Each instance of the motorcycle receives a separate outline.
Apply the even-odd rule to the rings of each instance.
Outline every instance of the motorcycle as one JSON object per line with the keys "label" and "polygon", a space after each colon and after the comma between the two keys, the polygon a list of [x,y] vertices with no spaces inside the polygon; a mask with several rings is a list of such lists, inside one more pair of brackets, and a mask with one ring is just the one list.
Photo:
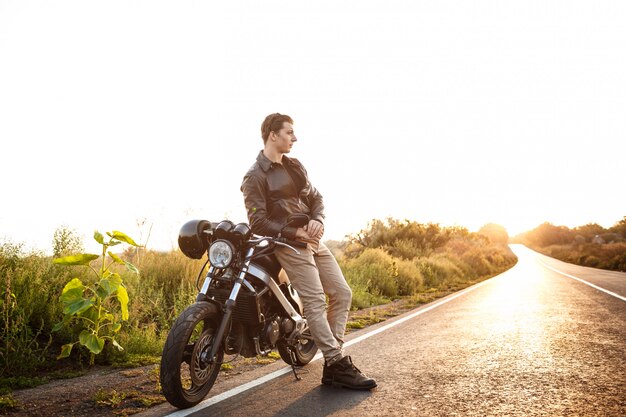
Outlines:
{"label": "motorcycle", "polygon": [[[298,380],[297,368],[308,364],[316,354],[317,347],[312,339],[303,310],[302,302],[273,254],[276,247],[283,246],[298,253],[297,247],[306,247],[306,243],[288,240],[282,237],[267,237],[254,235],[246,223],[234,224],[227,220],[215,223],[204,220],[193,220],[184,224],[180,230],[178,241],[181,251],[189,258],[200,259],[208,252],[208,258],[196,280],[196,288],[208,263],[209,267],[194,304],[186,308],[176,320],[168,335],[162,355],[160,370],[160,382],[167,401],[177,408],[189,408],[199,403],[209,393],[217,378],[225,355],[240,355],[245,357],[267,356],[275,347],[283,361],[292,366],[293,374]],[[297,214],[289,217],[283,227],[301,227],[309,223],[308,215]]]}

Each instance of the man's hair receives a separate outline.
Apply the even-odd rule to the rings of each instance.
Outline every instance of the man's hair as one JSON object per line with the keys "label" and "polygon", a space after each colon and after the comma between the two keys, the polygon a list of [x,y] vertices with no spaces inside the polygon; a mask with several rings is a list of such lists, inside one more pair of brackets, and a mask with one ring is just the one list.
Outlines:
{"label": "man's hair", "polygon": [[293,124],[293,119],[289,116],[278,113],[274,113],[267,116],[263,122],[261,127],[261,131],[264,144],[266,143],[268,139],[271,132],[277,132],[283,127],[283,123],[286,122]]}

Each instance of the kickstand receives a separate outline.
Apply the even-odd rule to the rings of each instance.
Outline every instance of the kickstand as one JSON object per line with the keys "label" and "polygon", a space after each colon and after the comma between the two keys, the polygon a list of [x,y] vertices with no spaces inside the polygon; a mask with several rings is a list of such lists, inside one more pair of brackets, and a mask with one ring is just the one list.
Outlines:
{"label": "kickstand", "polygon": [[291,365],[294,376],[296,379],[296,380],[300,381],[302,378],[298,375],[297,370],[295,363],[296,363],[296,359],[295,352],[291,349],[289,349],[291,360]]}

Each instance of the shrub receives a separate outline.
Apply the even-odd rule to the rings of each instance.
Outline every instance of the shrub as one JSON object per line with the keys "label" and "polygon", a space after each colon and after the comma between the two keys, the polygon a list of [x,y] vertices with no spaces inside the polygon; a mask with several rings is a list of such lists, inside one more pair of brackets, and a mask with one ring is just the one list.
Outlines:
{"label": "shrub", "polygon": [[398,291],[398,295],[403,296],[412,295],[424,290],[424,279],[420,270],[416,263],[417,262],[401,259],[396,262],[397,268],[397,274],[396,278]]}
{"label": "shrub", "polygon": [[396,264],[393,258],[385,251],[379,248],[371,249],[368,248],[357,257],[347,262],[344,267],[344,274],[350,284],[358,284],[368,292],[375,295],[381,295],[387,297],[395,297],[398,291],[396,277],[398,274]]}
{"label": "shrub", "polygon": [[443,255],[439,254],[431,257],[420,259],[418,263],[421,272],[424,278],[424,284],[426,288],[438,288],[445,289],[449,288],[451,284],[455,283],[463,278],[463,271]]}

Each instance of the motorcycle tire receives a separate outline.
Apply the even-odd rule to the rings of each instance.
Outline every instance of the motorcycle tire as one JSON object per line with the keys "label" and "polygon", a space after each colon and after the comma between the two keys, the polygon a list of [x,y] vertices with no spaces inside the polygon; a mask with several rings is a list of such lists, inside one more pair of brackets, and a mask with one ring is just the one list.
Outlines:
{"label": "motorcycle tire", "polygon": [[311,362],[317,352],[318,348],[313,340],[307,339],[305,343],[299,342],[295,350],[295,363],[292,363],[292,359],[289,346],[283,341],[279,341],[276,346],[280,356],[283,361],[290,365],[303,366]]}
{"label": "motorcycle tire", "polygon": [[169,403],[178,408],[187,408],[197,405],[208,393],[214,384],[219,372],[224,355],[223,348],[219,349],[214,364],[208,364],[202,361],[210,350],[221,319],[221,313],[215,305],[207,302],[197,302],[185,309],[175,322],[168,335],[162,355],[160,370],[160,381],[163,393]]}

